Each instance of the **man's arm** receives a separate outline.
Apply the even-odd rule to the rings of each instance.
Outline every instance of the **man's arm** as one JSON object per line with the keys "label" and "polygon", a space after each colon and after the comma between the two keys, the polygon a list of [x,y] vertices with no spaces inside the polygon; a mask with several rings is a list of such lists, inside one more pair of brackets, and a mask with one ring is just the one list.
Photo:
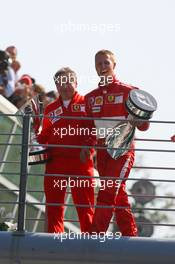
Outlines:
{"label": "man's arm", "polygon": [[135,127],[141,131],[145,131],[148,130],[149,126],[150,126],[150,122],[148,121],[139,121],[139,119],[137,119],[131,115],[129,113],[128,118],[128,119],[131,124],[131,125]]}
{"label": "man's arm", "polygon": [[15,89],[15,83],[16,81],[14,72],[9,66],[7,77],[8,75],[8,80],[7,84],[5,88],[5,94],[7,98],[9,97],[14,93]]}
{"label": "man's arm", "polygon": [[[96,143],[96,137],[92,132],[93,128],[95,128],[94,120],[82,120],[82,126],[87,129],[88,129],[88,136],[85,137],[84,141],[84,145],[89,146],[94,146]],[[89,160],[91,156],[94,152],[94,149],[86,148],[82,148],[80,154],[80,159],[84,164],[88,158]],[[92,116],[91,113],[90,108],[88,103],[88,99],[85,95],[85,115],[86,117],[90,117]]]}
{"label": "man's arm", "polygon": [[147,122],[137,122],[139,123],[135,126],[141,131],[145,131],[148,130],[149,126],[150,128],[150,123],[146,121]]}

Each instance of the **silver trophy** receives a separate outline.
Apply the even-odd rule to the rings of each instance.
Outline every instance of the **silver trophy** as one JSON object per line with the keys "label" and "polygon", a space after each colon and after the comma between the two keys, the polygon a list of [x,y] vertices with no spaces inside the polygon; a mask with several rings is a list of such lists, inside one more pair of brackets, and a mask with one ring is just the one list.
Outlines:
{"label": "silver trophy", "polygon": [[141,120],[148,120],[152,117],[153,113],[157,108],[157,103],[154,97],[150,94],[142,90],[134,89],[130,91],[129,96],[125,103],[126,108],[128,112],[129,113],[128,118],[126,121],[122,121],[113,128],[113,132],[106,137],[105,144],[107,146],[107,150],[111,157],[115,159],[117,159],[121,156],[125,154],[131,146],[132,142],[134,138],[135,130],[135,126],[132,125],[132,121],[140,119]]}
{"label": "silver trophy", "polygon": [[29,108],[32,115],[32,121],[30,137],[30,145],[31,145],[29,153],[29,160],[28,164],[31,165],[35,165],[47,162],[48,160],[47,148],[40,146],[38,142],[37,141],[37,135],[41,126],[42,126],[43,104],[41,100],[40,99],[39,95],[33,98],[28,100],[19,110],[17,113],[20,114],[24,115],[27,108]]}

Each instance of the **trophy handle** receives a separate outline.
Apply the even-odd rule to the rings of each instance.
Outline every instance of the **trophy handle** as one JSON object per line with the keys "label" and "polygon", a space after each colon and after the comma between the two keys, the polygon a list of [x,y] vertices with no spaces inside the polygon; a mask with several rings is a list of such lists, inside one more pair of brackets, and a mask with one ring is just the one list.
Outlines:
{"label": "trophy handle", "polygon": [[40,103],[38,96],[34,97],[36,98],[36,102],[32,97],[31,101],[31,105],[33,112],[33,113],[35,116],[33,118],[33,127],[35,134],[38,134],[41,122],[42,119],[40,115],[41,115],[40,111],[41,109],[40,105],[41,101]]}
{"label": "trophy handle", "polygon": [[[35,133],[36,134],[38,134],[40,126],[41,126],[42,120],[43,117],[42,117],[44,109],[43,108],[43,103],[40,99],[40,96],[38,95],[33,98],[30,98],[27,102],[22,105],[16,113],[16,114],[20,114],[19,113],[23,115],[25,114],[25,109],[30,106],[32,114],[34,115],[32,119],[33,119],[33,124],[32,126]],[[18,118],[20,122],[20,124],[22,124],[21,120],[22,119]]]}

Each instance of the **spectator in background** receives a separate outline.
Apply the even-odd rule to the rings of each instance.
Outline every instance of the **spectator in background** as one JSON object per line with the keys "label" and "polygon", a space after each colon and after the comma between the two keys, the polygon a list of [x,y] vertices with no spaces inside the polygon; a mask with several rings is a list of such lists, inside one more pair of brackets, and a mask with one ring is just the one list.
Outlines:
{"label": "spectator in background", "polygon": [[34,97],[33,87],[31,86],[33,86],[31,77],[30,77],[27,75],[21,75],[23,76],[19,79],[18,84],[19,82],[19,87],[21,87],[24,91],[24,95],[26,98],[26,100],[28,100]]}
{"label": "spectator in background", "polygon": [[11,64],[10,65],[11,67],[14,71],[16,78],[16,82],[18,79],[18,72],[21,67],[21,63],[17,60],[17,49],[16,47],[12,45],[12,46],[7,47],[6,50],[5,50],[11,60]]}
{"label": "spectator in background", "polygon": [[11,64],[11,66],[14,71],[16,75],[16,80],[18,80],[18,76],[17,73],[21,67],[21,65],[19,61],[13,61]]}
{"label": "spectator in background", "polygon": [[15,76],[14,72],[10,66],[9,61],[9,57],[7,53],[5,51],[1,50],[0,51],[0,94],[1,94],[7,98],[10,102],[12,99],[15,88]]}
{"label": "spectator in background", "polygon": [[9,56],[11,58],[12,62],[15,61],[16,61],[17,57],[17,48],[14,46],[10,46],[8,47],[7,47],[5,51],[6,51],[6,52]]}
{"label": "spectator in background", "polygon": [[39,94],[45,94],[45,89],[42,85],[35,83],[33,86],[34,96],[38,95]]}
{"label": "spectator in background", "polygon": [[31,79],[32,83],[33,86],[36,82],[35,80],[31,75],[27,74],[23,74],[22,77],[25,76],[29,77]]}
{"label": "spectator in background", "polygon": [[34,94],[32,86],[32,79],[28,76],[30,75],[22,75],[22,76],[16,84],[16,88],[13,94],[13,96],[11,102],[18,108],[22,107],[26,102],[32,98],[33,98]]}
{"label": "spectator in background", "polygon": [[44,107],[44,108],[49,104],[58,98],[58,93],[52,90],[50,91],[45,94]]}
{"label": "spectator in background", "polygon": [[43,103],[43,107],[45,107],[51,102],[55,100],[58,96],[58,95],[55,91],[51,91],[47,93],[45,91],[44,87],[41,85],[36,83],[35,79],[31,77],[31,76],[27,74],[23,74],[19,80],[18,74],[18,70],[19,71],[21,67],[21,63],[17,60],[17,54],[18,56],[17,48],[13,45],[7,47],[5,51],[1,50],[0,51],[0,93],[4,96],[12,103],[18,108],[21,108],[27,101],[36,96],[39,95],[39,101]]}
{"label": "spectator in background", "polygon": [[33,85],[33,89],[34,97],[36,97],[37,96],[39,101],[43,103],[44,105],[46,95],[45,90],[45,89],[42,85],[34,83],[36,84]]}

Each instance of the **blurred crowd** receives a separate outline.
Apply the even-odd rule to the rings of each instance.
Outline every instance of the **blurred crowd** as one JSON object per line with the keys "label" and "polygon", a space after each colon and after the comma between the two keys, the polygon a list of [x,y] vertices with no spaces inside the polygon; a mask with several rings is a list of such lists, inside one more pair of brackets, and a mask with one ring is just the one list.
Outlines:
{"label": "blurred crowd", "polygon": [[36,99],[43,103],[44,108],[51,102],[57,98],[58,96],[57,92],[53,90],[46,92],[46,89],[40,84],[38,84],[34,77],[27,74],[19,75],[19,69],[21,72],[21,64],[17,57],[18,54],[16,46],[9,46],[4,50],[0,50],[0,94],[7,98],[7,99],[19,109],[29,101],[32,99],[36,100]]}

